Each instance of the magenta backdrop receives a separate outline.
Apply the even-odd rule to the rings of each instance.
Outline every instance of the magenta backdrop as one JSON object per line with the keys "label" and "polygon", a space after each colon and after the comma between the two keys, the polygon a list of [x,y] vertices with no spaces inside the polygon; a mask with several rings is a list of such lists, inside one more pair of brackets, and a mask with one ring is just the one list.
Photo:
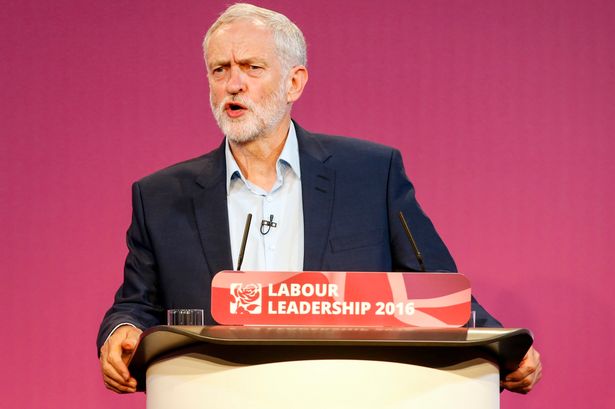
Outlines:
{"label": "magenta backdrop", "polygon": [[[615,408],[612,381],[614,321],[614,190],[615,76],[615,3],[608,1],[339,1],[311,0],[302,2],[266,1],[258,3],[285,12],[303,28],[309,45],[310,82],[293,115],[307,129],[355,136],[396,146],[403,151],[408,173],[417,186],[419,199],[434,221],[462,270],[469,276],[481,301],[509,327],[528,327],[534,331],[545,369],[543,382],[529,397],[503,393],[503,408],[588,407]],[[217,145],[221,137],[209,112],[207,87],[200,47],[201,37],[226,1],[1,1],[1,154],[2,278],[1,295],[2,408],[144,408],[144,395],[118,396],[105,390],[100,379],[95,346],[96,329],[122,277],[125,231],[130,220],[130,183],[157,169],[204,152]]]}

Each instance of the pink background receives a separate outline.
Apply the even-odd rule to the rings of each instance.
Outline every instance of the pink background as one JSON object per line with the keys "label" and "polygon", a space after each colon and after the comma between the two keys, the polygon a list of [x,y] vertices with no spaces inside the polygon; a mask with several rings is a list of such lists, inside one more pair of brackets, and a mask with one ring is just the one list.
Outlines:
{"label": "pink background", "polygon": [[[308,130],[346,134],[400,147],[420,199],[483,303],[509,327],[531,327],[543,357],[545,379],[528,397],[503,393],[503,408],[615,407],[612,379],[614,324],[614,190],[615,76],[615,3],[608,1],[441,1],[314,1],[264,1],[259,3],[285,12],[302,27],[309,43],[310,82],[293,115]],[[118,396],[103,389],[94,345],[98,324],[121,280],[125,252],[124,235],[130,219],[130,182],[158,169],[216,147],[221,137],[210,114],[200,43],[206,29],[223,7],[224,1],[3,1],[1,5],[1,205],[2,286],[0,399],[4,408],[144,408],[144,395]]]}

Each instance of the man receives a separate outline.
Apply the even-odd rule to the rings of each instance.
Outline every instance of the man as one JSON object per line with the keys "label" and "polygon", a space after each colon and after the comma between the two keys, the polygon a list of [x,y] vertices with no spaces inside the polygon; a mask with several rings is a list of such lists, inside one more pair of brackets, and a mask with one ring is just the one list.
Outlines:
{"label": "man", "polygon": [[[218,271],[235,268],[246,214],[253,213],[263,220],[252,222],[266,229],[251,228],[244,270],[323,271],[417,271],[418,267],[396,215],[403,210],[422,250],[428,270],[456,271],[454,261],[432,225],[415,200],[413,187],[406,177],[399,152],[388,147],[353,139],[310,134],[291,121],[291,106],[301,95],[308,79],[305,42],[301,31],[283,15],[247,4],[237,4],[228,8],[208,31],[203,44],[208,75],[212,111],[226,139],[219,148],[203,156],[168,168],[142,179],[133,185],[133,218],[127,237],[129,252],[126,262],[124,282],[101,325],[98,341],[103,379],[108,388],[117,392],[135,392],[137,382],[129,374],[126,363],[143,329],[163,323],[165,310],[175,308],[203,308],[206,312],[206,324],[214,324],[209,309],[211,279]],[[532,348],[519,368],[501,386],[519,392],[528,392],[540,377],[541,368],[538,353]],[[474,299],[478,326],[501,326]]]}

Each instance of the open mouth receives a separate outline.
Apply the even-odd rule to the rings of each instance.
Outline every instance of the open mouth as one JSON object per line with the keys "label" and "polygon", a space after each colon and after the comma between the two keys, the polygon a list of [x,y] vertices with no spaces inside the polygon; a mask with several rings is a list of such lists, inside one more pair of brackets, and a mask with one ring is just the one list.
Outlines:
{"label": "open mouth", "polygon": [[237,102],[231,101],[232,102],[227,102],[224,107],[225,111],[229,116],[233,117],[237,117],[243,114],[247,109],[247,107],[242,104]]}

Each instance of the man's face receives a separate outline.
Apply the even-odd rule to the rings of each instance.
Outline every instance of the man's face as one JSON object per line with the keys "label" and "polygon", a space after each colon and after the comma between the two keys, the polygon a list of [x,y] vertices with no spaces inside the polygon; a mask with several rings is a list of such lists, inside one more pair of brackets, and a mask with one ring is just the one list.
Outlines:
{"label": "man's face", "polygon": [[240,20],[235,22],[221,26],[211,35],[207,49],[206,60],[210,90],[210,100],[213,114],[223,133],[232,141],[239,143],[251,141],[274,130],[289,112],[286,79],[282,72],[280,61],[277,55],[272,33],[268,29],[256,22]]}

